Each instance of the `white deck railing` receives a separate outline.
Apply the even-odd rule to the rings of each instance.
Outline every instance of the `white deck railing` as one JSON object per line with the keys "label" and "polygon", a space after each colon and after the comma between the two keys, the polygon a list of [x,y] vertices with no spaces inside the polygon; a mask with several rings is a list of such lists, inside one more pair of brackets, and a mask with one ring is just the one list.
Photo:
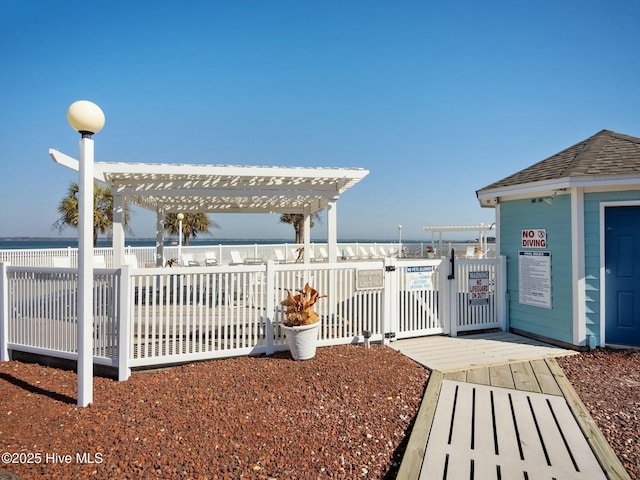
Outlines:
{"label": "white deck railing", "polygon": [[[94,362],[119,368],[120,379],[127,378],[131,368],[250,354],[268,354],[288,348],[281,328],[285,308],[279,305],[288,292],[303,288],[307,282],[327,297],[319,300],[315,308],[322,322],[318,342],[320,346],[362,342],[366,331],[372,341],[437,333],[456,333],[463,330],[502,326],[504,310],[501,303],[504,282],[501,278],[504,259],[459,261],[456,279],[448,280],[448,260],[404,260],[388,259],[334,263],[237,265],[147,268],[98,269],[94,271]],[[2,295],[0,314],[0,359],[8,359],[9,349],[71,359],[77,359],[77,269],[17,267],[0,264],[0,291]],[[470,307],[463,299],[469,290],[465,280],[471,270],[492,272],[490,299],[486,305]],[[423,288],[408,285],[408,267],[424,267],[433,274]],[[358,283],[358,273],[364,271],[380,279],[365,288]],[[450,326],[448,316],[457,320]]]}
{"label": "white deck railing", "polygon": [[[203,245],[180,247],[173,245],[163,247],[162,266],[170,259],[175,259],[181,264],[184,256],[191,256],[193,260],[204,266],[211,257],[219,264],[243,263],[247,259],[259,259],[265,263],[270,260],[291,263],[296,262],[301,244]],[[371,243],[354,242],[338,244],[338,255],[341,259],[350,260],[379,259],[387,257],[420,258],[429,258],[447,256],[453,248],[459,257],[466,257],[470,246],[472,251],[473,244],[448,242],[442,246],[436,245],[440,250],[433,255],[427,252],[428,243],[403,243],[400,256],[398,243]],[[8,249],[0,250],[0,263],[9,263],[14,266],[55,267],[62,266],[77,267],[77,248],[70,247],[50,249]],[[135,256],[138,267],[156,267],[156,250],[154,246],[135,247],[127,246],[124,254]],[[109,247],[98,247],[93,250],[96,259],[103,260],[106,267],[113,268],[113,249]],[[311,259],[315,262],[326,261],[328,246],[324,243],[311,243]],[[483,257],[491,258],[495,257],[495,245],[489,245],[489,251],[484,253]],[[234,256],[241,260],[236,263]]]}

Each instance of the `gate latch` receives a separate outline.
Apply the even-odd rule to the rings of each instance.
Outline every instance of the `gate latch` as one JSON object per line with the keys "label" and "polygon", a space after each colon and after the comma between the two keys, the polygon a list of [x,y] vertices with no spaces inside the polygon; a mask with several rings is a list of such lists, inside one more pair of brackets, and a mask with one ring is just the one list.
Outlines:
{"label": "gate latch", "polygon": [[386,272],[394,272],[396,269],[396,267],[392,265],[390,266],[386,266],[385,269]]}
{"label": "gate latch", "polygon": [[387,339],[395,339],[396,337],[396,333],[394,332],[388,332],[384,334],[384,337]]}

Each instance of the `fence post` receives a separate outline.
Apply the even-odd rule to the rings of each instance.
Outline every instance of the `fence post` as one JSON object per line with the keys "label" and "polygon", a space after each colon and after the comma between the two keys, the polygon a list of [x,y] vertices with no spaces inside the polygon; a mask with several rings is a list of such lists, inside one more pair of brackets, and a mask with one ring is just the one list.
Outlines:
{"label": "fence post", "polygon": [[383,257],[384,280],[382,300],[382,313],[380,329],[382,336],[382,345],[389,345],[392,334],[396,334],[397,328],[397,306],[398,290],[395,258],[391,257]]}
{"label": "fence post", "polygon": [[127,265],[122,265],[120,269],[120,281],[118,323],[118,380],[123,381],[127,380],[131,374],[131,370],[128,366],[130,343],[129,327],[131,320],[131,286],[130,267]]}
{"label": "fence post", "polygon": [[7,269],[8,263],[0,263],[0,294],[2,301],[0,304],[0,361],[9,361],[8,342],[8,337],[9,307],[8,309],[9,302],[8,293],[9,295]]}
{"label": "fence post", "polygon": [[509,328],[508,323],[508,298],[506,284],[507,286],[507,264],[505,256],[497,256],[498,261],[496,271],[496,300],[498,303],[498,309],[497,313],[501,326],[501,330],[506,332]]}
{"label": "fence post", "polygon": [[266,281],[265,292],[267,296],[264,322],[265,320],[265,328],[266,354],[271,356],[274,352],[274,327],[273,322],[275,315],[275,281],[276,265],[273,260],[267,260],[266,269],[265,273],[266,277]]}
{"label": "fence post", "polygon": [[458,314],[458,283],[457,276],[459,272],[457,270],[457,262],[455,262],[455,253],[453,248],[449,256],[447,256],[450,272],[446,279],[446,293],[447,301],[446,301],[448,313],[449,333],[450,337],[457,337],[458,329],[457,330]]}

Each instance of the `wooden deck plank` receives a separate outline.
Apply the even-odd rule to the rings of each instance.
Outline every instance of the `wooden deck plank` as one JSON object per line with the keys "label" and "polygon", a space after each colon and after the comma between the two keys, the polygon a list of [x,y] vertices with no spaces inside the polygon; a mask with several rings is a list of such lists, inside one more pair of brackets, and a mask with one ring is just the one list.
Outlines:
{"label": "wooden deck plank", "polygon": [[517,390],[521,390],[533,392],[541,393],[541,389],[531,366],[530,362],[519,362],[511,364],[512,375],[514,380],[514,385]]}
{"label": "wooden deck plank", "polygon": [[551,372],[556,380],[571,411],[587,440],[591,448],[595,453],[600,464],[607,474],[610,479],[620,479],[625,480],[630,479],[628,474],[606,440],[589,413],[586,407],[580,399],[562,370],[554,359],[547,359],[546,362]]}
{"label": "wooden deck plank", "polygon": [[[550,447],[549,454],[552,462],[558,462],[563,456],[572,455],[576,464],[574,468],[583,475],[589,471],[591,476],[596,472],[604,478],[605,476],[598,461],[590,447],[583,433],[577,423],[565,399],[557,396],[545,398],[545,405],[540,400],[540,406],[536,410],[539,422],[549,424],[549,428],[544,429],[547,443]],[[553,429],[552,421],[561,425],[560,429]]]}
{"label": "wooden deck plank", "polygon": [[444,373],[444,379],[449,380],[458,381],[462,381],[462,382],[466,381],[467,377],[467,371],[463,370],[459,371],[447,372]]}
{"label": "wooden deck plank", "polygon": [[466,380],[467,382],[472,383],[486,385],[490,385],[489,367],[477,367],[479,368],[474,368],[467,371]]}
{"label": "wooden deck plank", "polygon": [[558,356],[574,352],[537,341],[504,332],[495,332],[490,334],[478,334],[456,337],[437,336],[399,340],[390,344],[391,347],[433,370],[447,371],[468,369],[481,366],[495,365],[520,361],[525,361],[548,356]]}
{"label": "wooden deck plank", "polygon": [[508,364],[503,365],[499,365],[493,366],[489,368],[490,380],[490,385],[505,388],[515,388],[514,382],[511,369]]}
{"label": "wooden deck plank", "polygon": [[435,414],[443,378],[443,373],[436,371],[432,371],[429,375],[427,386],[408,441],[398,473],[397,478],[410,479],[416,479],[419,477],[426,451],[428,438],[431,430]]}
{"label": "wooden deck plank", "polygon": [[509,399],[507,395],[494,395],[496,432],[495,437],[497,454],[505,460],[501,463],[502,479],[517,479],[522,478],[522,470],[518,470],[520,460],[521,462],[519,447],[510,405]]}
{"label": "wooden deck plank", "polygon": [[543,359],[537,359],[530,362],[532,368],[542,392],[543,393],[551,395],[562,395],[562,392],[556,380],[552,374],[545,360]]}
{"label": "wooden deck plank", "polygon": [[[587,472],[590,479],[605,480],[605,476],[563,398],[538,393],[453,381],[444,379],[432,429],[429,437],[420,478],[426,479],[437,478],[455,479],[470,478],[497,478],[498,465],[503,470],[501,478],[561,478],[565,480],[582,480]],[[496,436],[500,445],[496,449]],[[496,425],[495,436],[493,426],[494,420]]]}

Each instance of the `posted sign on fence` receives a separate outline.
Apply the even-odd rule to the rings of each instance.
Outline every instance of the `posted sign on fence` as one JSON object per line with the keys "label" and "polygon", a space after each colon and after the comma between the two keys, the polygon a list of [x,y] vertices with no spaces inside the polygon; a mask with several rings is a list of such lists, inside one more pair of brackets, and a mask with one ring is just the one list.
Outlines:
{"label": "posted sign on fence", "polygon": [[489,303],[489,271],[471,271],[469,274],[469,306],[488,305]]}
{"label": "posted sign on fence", "polygon": [[432,277],[434,268],[431,264],[427,266],[421,266],[407,267],[406,272],[406,281],[407,289],[412,291],[421,290],[432,290]]}
{"label": "posted sign on fence", "polygon": [[356,281],[356,290],[360,291],[361,290],[382,289],[384,286],[384,271],[381,269],[364,270],[360,269],[361,270],[357,270]]}

